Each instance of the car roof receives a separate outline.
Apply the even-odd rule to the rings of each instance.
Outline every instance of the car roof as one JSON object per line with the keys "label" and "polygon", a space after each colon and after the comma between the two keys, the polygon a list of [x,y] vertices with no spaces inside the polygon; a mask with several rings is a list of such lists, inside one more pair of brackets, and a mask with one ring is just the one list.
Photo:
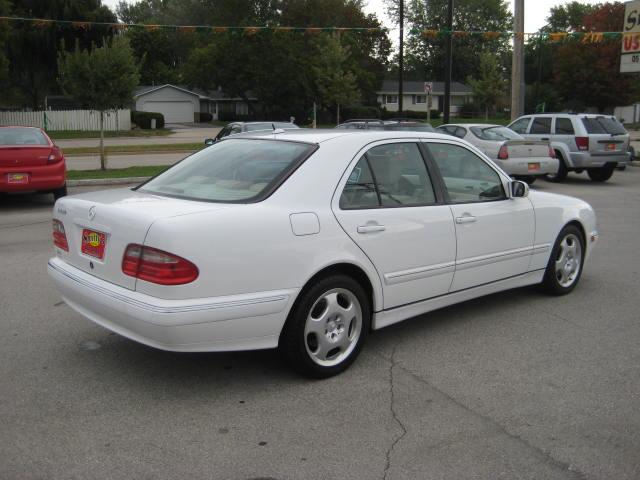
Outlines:
{"label": "car roof", "polygon": [[295,130],[287,130],[276,133],[266,132],[248,132],[231,136],[230,138],[236,139],[241,138],[263,138],[268,137],[279,140],[288,141],[294,141],[318,144],[340,138],[350,136],[358,136],[363,143],[373,142],[378,140],[410,138],[441,139],[450,141],[452,138],[450,135],[432,132],[414,131],[397,131],[346,129],[306,129],[302,128]]}

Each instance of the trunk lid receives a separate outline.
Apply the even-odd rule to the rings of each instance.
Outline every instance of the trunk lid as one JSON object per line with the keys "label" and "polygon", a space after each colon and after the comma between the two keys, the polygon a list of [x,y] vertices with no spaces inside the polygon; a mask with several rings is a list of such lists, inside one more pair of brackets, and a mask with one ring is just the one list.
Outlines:
{"label": "trunk lid", "polygon": [[16,145],[0,145],[0,167],[30,167],[46,165],[50,154],[54,151],[50,145],[26,145],[22,146]]}
{"label": "trunk lid", "polygon": [[[131,243],[144,244],[147,233],[152,224],[158,219],[191,214],[224,208],[232,208],[238,205],[228,204],[218,204],[177,199],[142,193],[127,188],[102,191],[67,197],[58,200],[54,208],[54,218],[63,223],[69,248],[68,252],[56,248],[58,257],[89,274],[104,280],[135,291],[136,279],[122,273],[122,262],[125,249]],[[104,251],[101,258],[94,255],[100,255],[100,246],[96,249],[89,246],[83,251],[83,237],[88,245],[91,241],[104,242]]]}
{"label": "trunk lid", "polygon": [[508,147],[509,158],[543,158],[547,159],[550,157],[549,152],[549,141],[519,140],[511,140],[504,143]]}

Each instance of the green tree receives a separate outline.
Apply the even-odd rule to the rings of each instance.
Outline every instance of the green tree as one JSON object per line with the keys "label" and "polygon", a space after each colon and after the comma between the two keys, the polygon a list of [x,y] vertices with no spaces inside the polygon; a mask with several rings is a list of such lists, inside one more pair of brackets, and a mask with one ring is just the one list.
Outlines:
{"label": "green tree", "polygon": [[128,105],[132,99],[132,93],[139,80],[139,73],[128,40],[120,36],[104,43],[102,47],[94,46],[90,49],[81,49],[77,43],[75,50],[71,52],[62,51],[59,55],[58,62],[60,75],[59,82],[64,92],[72,97],[85,108],[98,111],[100,115],[100,145],[101,169],[106,169],[106,158],[104,152],[104,121],[105,113]]}
{"label": "green tree", "polygon": [[[9,62],[6,53],[6,44],[9,33],[9,28],[8,24],[0,24],[0,87],[5,86],[8,79],[8,70]],[[0,15],[5,16],[9,14],[9,4],[7,0],[0,0]]]}
{"label": "green tree", "polygon": [[325,36],[318,39],[318,61],[313,67],[316,87],[323,105],[336,105],[336,123],[340,123],[340,105],[352,104],[359,100],[359,94],[355,75],[345,67],[349,54],[348,47],[343,47],[338,37]]}
{"label": "green tree", "polygon": [[489,110],[494,111],[496,106],[505,95],[506,87],[506,82],[500,68],[500,66],[495,56],[491,52],[485,51],[480,56],[480,72],[477,79],[468,76],[467,81],[472,88],[475,102],[483,108],[485,113],[485,119],[489,119]]}
{"label": "green tree", "polygon": [[[446,27],[448,0],[405,0],[405,30],[407,34],[405,54],[405,67],[408,78],[436,80],[445,80],[445,37],[440,35],[433,38],[426,38],[421,34],[425,30],[433,30],[440,31]],[[509,10],[509,2],[502,0],[467,0],[454,2],[453,29],[459,31],[506,31],[512,29],[512,16]],[[453,39],[452,79],[462,80],[469,76],[478,77],[480,70],[480,53],[490,48],[505,67],[509,68],[511,46],[508,38],[487,39],[481,36],[460,36]],[[391,17],[398,23],[398,0],[386,0]]]}
{"label": "green tree", "polygon": [[[89,48],[92,43],[101,45],[104,38],[110,37],[113,32],[106,26],[95,25],[84,29],[67,26],[49,25],[38,26],[28,22],[12,23],[8,43],[9,72],[11,85],[20,92],[23,104],[28,105],[35,109],[42,108],[47,95],[58,93],[57,76],[57,58],[60,48],[66,47],[72,49],[77,40],[82,48]],[[100,22],[116,22],[116,16],[98,0],[9,0],[12,15],[20,17],[35,18],[45,18],[76,21],[80,20]]]}
{"label": "green tree", "polygon": [[594,12],[600,6],[587,4],[576,1],[572,1],[564,5],[555,6],[550,9],[550,13],[547,19],[547,24],[541,29],[545,32],[576,32],[585,30],[583,20],[585,16]]}

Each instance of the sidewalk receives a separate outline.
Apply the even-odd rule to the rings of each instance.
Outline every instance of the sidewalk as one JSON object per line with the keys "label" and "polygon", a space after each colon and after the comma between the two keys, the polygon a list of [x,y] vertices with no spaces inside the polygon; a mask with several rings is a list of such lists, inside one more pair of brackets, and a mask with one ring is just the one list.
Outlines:
{"label": "sidewalk", "polygon": [[[110,169],[124,168],[136,166],[159,165],[171,165],[184,158],[190,153],[179,152],[177,153],[134,154],[118,155],[111,155],[107,157],[107,167]],[[94,170],[100,168],[100,156],[90,155],[88,156],[73,156],[66,159],[67,170]]]}
{"label": "sidewalk", "polygon": [[[193,143],[204,143],[205,138],[214,138],[220,130],[220,127],[212,127],[210,128],[182,128],[174,130],[174,133],[167,136],[155,137],[121,137],[105,138],[104,143],[107,146],[122,145],[147,145]],[[93,147],[99,145],[99,138],[92,138],[90,139],[82,139],[60,140],[54,142],[63,149],[73,147]]]}

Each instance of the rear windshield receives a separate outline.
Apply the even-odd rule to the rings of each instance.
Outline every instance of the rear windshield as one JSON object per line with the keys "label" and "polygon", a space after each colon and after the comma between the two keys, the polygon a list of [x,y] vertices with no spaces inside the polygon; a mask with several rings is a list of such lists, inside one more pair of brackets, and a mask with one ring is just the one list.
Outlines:
{"label": "rear windshield", "polygon": [[0,128],[0,145],[49,145],[48,141],[40,130],[32,128]]}
{"label": "rear windshield", "polygon": [[246,124],[246,131],[250,132],[253,131],[267,130],[276,129],[291,129],[300,128],[296,125],[288,122],[264,122],[266,123]]}
{"label": "rear windshield", "polygon": [[518,140],[522,139],[522,137],[512,130],[506,127],[500,126],[494,126],[492,127],[472,127],[470,128],[474,135],[480,139],[484,140],[493,141]]}
{"label": "rear windshield", "polygon": [[140,191],[157,194],[195,200],[230,203],[248,203],[262,200],[268,195],[315,150],[316,146],[304,143],[268,140],[229,139],[217,143],[194,154],[177,164],[140,187]]}
{"label": "rear windshield", "polygon": [[585,117],[581,119],[588,133],[593,134],[601,134],[622,135],[627,134],[627,132],[621,123],[616,118],[601,116],[603,117]]}

